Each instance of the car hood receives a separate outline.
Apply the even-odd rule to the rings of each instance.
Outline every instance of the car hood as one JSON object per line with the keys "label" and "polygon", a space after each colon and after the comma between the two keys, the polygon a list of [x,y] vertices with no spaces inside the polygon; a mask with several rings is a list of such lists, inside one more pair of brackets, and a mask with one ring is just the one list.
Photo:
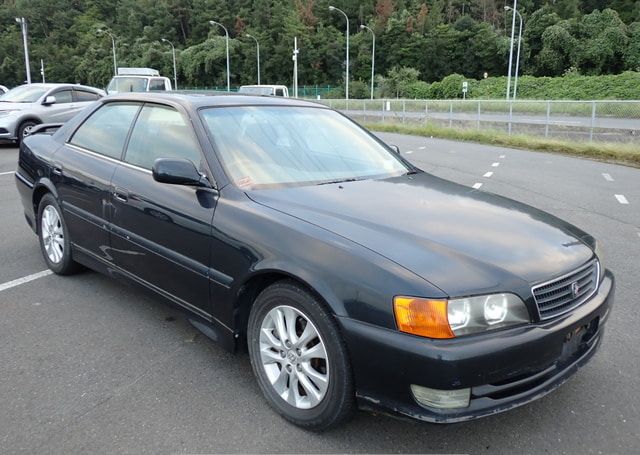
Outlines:
{"label": "car hood", "polygon": [[33,106],[33,103],[20,103],[6,102],[0,101],[0,111],[15,110],[24,110],[29,108]]}
{"label": "car hood", "polygon": [[335,184],[248,191],[248,196],[256,202],[321,227],[378,253],[420,276],[451,296],[504,290],[548,279],[574,269],[593,257],[593,252],[582,240],[590,238],[586,233],[560,219],[521,203],[489,193],[479,191],[421,172],[416,174],[379,180],[367,180]]}

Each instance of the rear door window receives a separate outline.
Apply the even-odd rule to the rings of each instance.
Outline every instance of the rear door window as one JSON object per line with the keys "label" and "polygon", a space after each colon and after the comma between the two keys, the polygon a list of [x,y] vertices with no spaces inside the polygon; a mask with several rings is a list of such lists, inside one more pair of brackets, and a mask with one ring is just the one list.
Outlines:
{"label": "rear door window", "polygon": [[147,104],[143,107],[137,120],[127,147],[125,162],[147,169],[151,169],[156,159],[161,158],[182,158],[189,159],[197,167],[201,167],[201,156],[200,149],[193,134],[191,126],[185,120],[182,114],[171,107]]}
{"label": "rear door window", "polygon": [[86,102],[95,101],[99,99],[100,97],[101,96],[96,93],[83,90],[74,90],[75,101],[78,102]]}
{"label": "rear door window", "polygon": [[93,113],[77,130],[69,142],[72,144],[103,155],[120,160],[126,139],[134,119],[137,113],[140,108],[140,104],[134,103],[108,103],[103,106]]}

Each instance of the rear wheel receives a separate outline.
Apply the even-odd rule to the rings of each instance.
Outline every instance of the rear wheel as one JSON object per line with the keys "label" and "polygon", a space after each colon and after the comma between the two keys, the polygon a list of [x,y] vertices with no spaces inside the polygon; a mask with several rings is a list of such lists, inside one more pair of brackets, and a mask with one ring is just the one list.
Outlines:
{"label": "rear wheel", "polygon": [[354,410],[354,394],[352,377],[347,353],[336,323],[316,297],[292,281],[282,281],[268,287],[257,298],[251,310],[248,327],[248,344],[251,363],[259,385],[270,405],[286,419],[300,427],[320,431],[333,427],[346,420]]}
{"label": "rear wheel", "polygon": [[50,194],[45,194],[41,200],[39,205],[38,214],[39,225],[38,232],[40,245],[43,256],[48,267],[56,274],[65,275],[73,273],[79,269],[79,265],[72,259],[71,254],[70,240],[67,227],[61,213],[60,207],[54,197]]}

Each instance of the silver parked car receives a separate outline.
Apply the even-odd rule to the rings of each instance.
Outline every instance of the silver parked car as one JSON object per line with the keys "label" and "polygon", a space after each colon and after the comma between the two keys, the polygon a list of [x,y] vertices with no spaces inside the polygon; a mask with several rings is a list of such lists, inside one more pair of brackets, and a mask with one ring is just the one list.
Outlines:
{"label": "silver parked car", "polygon": [[0,85],[0,95],[1,95],[9,91],[9,90],[6,86]]}
{"label": "silver parked car", "polygon": [[35,125],[42,123],[64,123],[88,105],[104,96],[104,91],[92,87],[70,84],[32,84],[19,86],[0,96],[0,140],[11,141],[21,141]]}

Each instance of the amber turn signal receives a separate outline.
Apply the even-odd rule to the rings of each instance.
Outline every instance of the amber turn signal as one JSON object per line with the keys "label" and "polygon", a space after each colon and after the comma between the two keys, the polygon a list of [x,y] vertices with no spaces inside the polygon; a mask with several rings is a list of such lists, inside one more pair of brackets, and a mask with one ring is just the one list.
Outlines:
{"label": "amber turn signal", "polygon": [[399,330],[403,332],[426,337],[439,339],[454,338],[455,336],[448,322],[447,300],[433,300],[411,297],[403,297],[399,296],[394,298],[394,312],[397,325]]}

